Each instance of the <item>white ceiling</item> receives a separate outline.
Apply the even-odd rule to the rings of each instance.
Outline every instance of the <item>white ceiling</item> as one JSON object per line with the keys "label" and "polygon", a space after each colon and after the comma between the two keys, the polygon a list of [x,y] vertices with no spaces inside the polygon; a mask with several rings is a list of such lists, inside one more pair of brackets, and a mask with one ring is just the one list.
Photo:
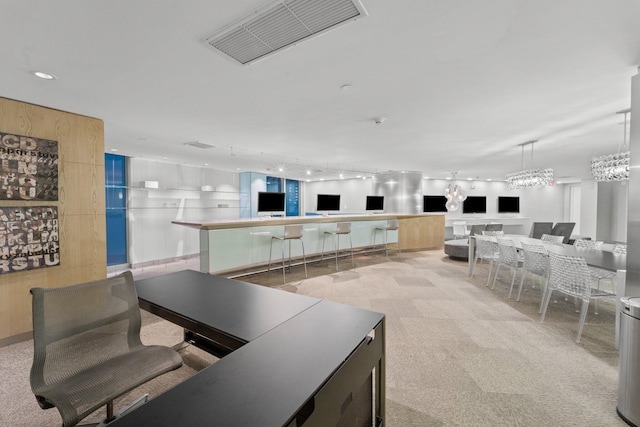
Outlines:
{"label": "white ceiling", "polygon": [[[421,171],[424,176],[443,178],[459,170],[458,178],[503,179],[505,173],[522,168],[520,143],[535,139],[533,166],[554,168],[557,181],[567,177],[588,178],[590,157],[617,151],[623,140],[623,115],[615,113],[630,107],[630,81],[640,65],[640,0],[361,0],[370,15],[245,67],[204,46],[199,40],[270,2],[267,0],[111,0],[1,0],[0,5],[0,96],[100,118],[105,122],[105,150],[117,149],[119,154],[233,170],[275,171],[282,162],[289,177],[305,178],[304,169],[313,168],[315,177],[335,177],[337,168],[348,174],[406,170]],[[57,76],[53,81],[40,80],[32,75],[37,69]],[[183,145],[194,140],[217,146],[204,150]],[[530,167],[530,151],[527,147],[524,166]],[[387,117],[383,124],[374,124],[375,117]]]}

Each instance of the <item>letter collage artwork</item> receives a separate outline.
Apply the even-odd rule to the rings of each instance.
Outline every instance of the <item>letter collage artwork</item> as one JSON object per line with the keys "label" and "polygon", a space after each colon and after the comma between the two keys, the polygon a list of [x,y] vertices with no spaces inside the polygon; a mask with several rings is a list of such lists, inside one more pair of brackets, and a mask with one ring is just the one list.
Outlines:
{"label": "letter collage artwork", "polygon": [[58,142],[50,140],[10,134],[0,132],[0,200],[58,201]]}
{"label": "letter collage artwork", "polygon": [[0,274],[19,271],[59,265],[60,261],[58,210],[56,206],[39,206],[35,207],[0,207]]}

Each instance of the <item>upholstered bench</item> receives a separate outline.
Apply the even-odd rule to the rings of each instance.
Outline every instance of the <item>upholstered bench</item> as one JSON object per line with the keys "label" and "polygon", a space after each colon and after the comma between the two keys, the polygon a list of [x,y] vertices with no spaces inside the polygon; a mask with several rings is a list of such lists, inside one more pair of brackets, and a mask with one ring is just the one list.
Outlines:
{"label": "upholstered bench", "polygon": [[453,240],[445,241],[444,250],[445,254],[449,255],[451,259],[468,261],[469,244],[468,239],[457,239]]}

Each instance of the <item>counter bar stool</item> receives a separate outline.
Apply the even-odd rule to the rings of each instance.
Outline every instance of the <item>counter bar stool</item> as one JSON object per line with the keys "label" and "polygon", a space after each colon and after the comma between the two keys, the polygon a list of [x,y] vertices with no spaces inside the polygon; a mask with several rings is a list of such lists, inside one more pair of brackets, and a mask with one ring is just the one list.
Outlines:
{"label": "counter bar stool", "polygon": [[284,236],[272,236],[270,248],[270,252],[268,270],[268,274],[269,276],[272,256],[272,249],[274,240],[279,240],[281,243],[282,267],[283,277],[283,283],[286,283],[285,272],[285,267],[284,244],[285,240],[289,242],[289,269],[291,272],[291,241],[296,240],[300,241],[302,247],[304,270],[305,268],[305,278],[307,278],[306,256],[305,254],[304,243],[302,239],[303,235],[303,225],[286,225],[284,228]]}
{"label": "counter bar stool", "polygon": [[[374,240],[373,245],[375,248],[376,242],[376,236],[378,231],[384,231],[384,235],[385,255],[388,260],[388,240],[387,235],[388,231],[397,231],[399,228],[399,220],[394,219],[392,220],[388,220],[385,227],[376,227],[374,230]],[[398,247],[398,252],[400,252],[399,245]]]}
{"label": "counter bar stool", "polygon": [[340,235],[348,235],[349,237],[351,252],[352,266],[355,267],[355,264],[353,258],[353,249],[351,237],[351,222],[339,222],[336,229],[329,231],[325,231],[323,235],[323,241],[321,259],[322,261],[324,258],[324,252],[325,242],[327,235],[331,235],[335,236],[335,253],[336,271],[338,271],[338,259],[339,247]]}

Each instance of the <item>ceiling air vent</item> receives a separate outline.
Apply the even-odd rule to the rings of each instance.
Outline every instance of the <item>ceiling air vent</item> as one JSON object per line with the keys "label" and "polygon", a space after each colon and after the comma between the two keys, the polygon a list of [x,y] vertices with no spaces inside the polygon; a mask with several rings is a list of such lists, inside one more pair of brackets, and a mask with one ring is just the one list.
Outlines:
{"label": "ceiling air vent", "polygon": [[210,144],[204,143],[197,141],[192,141],[194,142],[188,142],[183,144],[185,145],[203,149],[211,148],[215,148],[215,146]]}
{"label": "ceiling air vent", "polygon": [[288,0],[269,5],[230,25],[203,40],[205,44],[243,64],[249,64],[304,40],[320,35],[335,28],[340,25],[368,15],[359,0]]}

